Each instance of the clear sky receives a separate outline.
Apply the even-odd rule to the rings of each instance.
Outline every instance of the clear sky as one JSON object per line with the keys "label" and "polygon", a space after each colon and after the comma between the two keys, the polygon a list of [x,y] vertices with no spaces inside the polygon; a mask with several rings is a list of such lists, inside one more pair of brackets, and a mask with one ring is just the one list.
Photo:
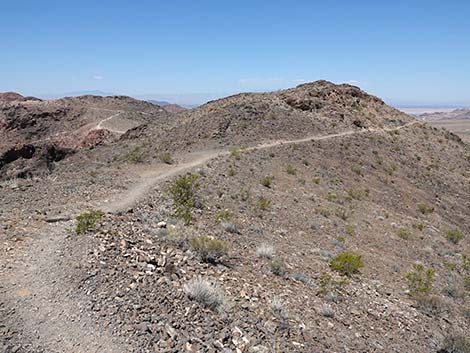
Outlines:
{"label": "clear sky", "polygon": [[238,92],[270,90],[294,86],[301,82],[325,79],[336,82],[350,82],[394,104],[470,104],[470,0],[425,1],[297,0],[284,1],[266,0],[126,0],[84,0],[78,1],[22,0],[2,1],[0,8],[0,91],[15,91],[30,95],[60,94],[84,90],[97,90],[121,94],[166,97],[176,94],[196,100]]}

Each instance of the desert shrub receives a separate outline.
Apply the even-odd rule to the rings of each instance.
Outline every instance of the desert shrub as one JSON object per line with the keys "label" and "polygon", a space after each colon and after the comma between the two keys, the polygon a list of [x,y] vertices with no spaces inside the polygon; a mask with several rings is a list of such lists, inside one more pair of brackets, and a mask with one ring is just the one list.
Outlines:
{"label": "desert shrub", "polygon": [[384,169],[389,176],[393,176],[394,172],[397,170],[397,166],[395,165],[391,165],[391,166],[384,168]]}
{"label": "desert shrub", "polygon": [[465,277],[463,280],[464,288],[465,290],[470,291],[470,277]]}
{"label": "desert shrub", "polygon": [[284,262],[280,259],[276,259],[276,260],[271,261],[270,265],[271,271],[274,274],[281,277],[285,275],[287,271],[286,270]]}
{"label": "desert shrub", "polygon": [[269,259],[273,258],[275,254],[275,250],[273,246],[269,244],[265,244],[265,243],[257,247],[256,251],[256,255],[261,258],[265,258]]}
{"label": "desert shrub", "polygon": [[167,164],[171,164],[173,163],[173,159],[171,154],[167,152],[160,154],[159,158],[163,163]]}
{"label": "desert shrub", "polygon": [[239,195],[241,200],[243,201],[247,201],[249,199],[250,195],[250,190],[246,188],[242,188],[240,191]]}
{"label": "desert shrub", "polygon": [[222,240],[216,239],[206,236],[198,236],[190,239],[190,245],[193,250],[198,254],[202,261],[212,263],[216,263],[222,260],[223,258],[228,256],[229,251],[229,247],[228,243]]}
{"label": "desert shrub", "polygon": [[434,207],[430,206],[426,203],[423,202],[418,204],[418,210],[424,215],[430,214],[434,212]]}
{"label": "desert shrub", "polygon": [[325,317],[332,318],[335,316],[335,312],[333,308],[330,305],[326,304],[322,304],[318,309],[318,311],[321,315]]}
{"label": "desert shrub", "polygon": [[272,204],[271,200],[265,197],[259,197],[257,201],[257,208],[265,211],[271,209],[272,205]]}
{"label": "desert shrub", "polygon": [[273,176],[266,176],[261,179],[261,184],[264,186],[268,188],[271,188],[272,184],[272,182],[274,178]]}
{"label": "desert shrub", "polygon": [[423,295],[419,295],[414,297],[415,303],[417,309],[425,314],[430,315],[437,315],[441,314],[447,310],[447,308],[445,304],[440,297],[436,296]]}
{"label": "desert shrub", "polygon": [[446,235],[447,239],[453,243],[456,244],[461,240],[465,237],[464,236],[463,234],[460,230],[456,229],[452,229],[454,230],[449,230]]}
{"label": "desert shrub", "polygon": [[462,258],[462,262],[464,263],[462,263],[464,270],[469,271],[470,269],[470,256],[468,255],[463,255]]}
{"label": "desert shrub", "polygon": [[201,278],[196,278],[187,283],[182,287],[186,295],[191,299],[197,301],[207,308],[221,312],[227,307],[227,300],[224,292],[217,286],[212,285],[209,281]]}
{"label": "desert shrub", "polygon": [[287,165],[286,170],[287,173],[291,175],[295,175],[297,171],[296,172],[296,167],[295,169],[292,165],[288,164],[290,165]]}
{"label": "desert shrub", "polygon": [[412,271],[405,275],[405,279],[408,281],[408,285],[410,293],[410,295],[416,297],[425,295],[431,292],[434,280],[435,270],[433,269],[425,269],[423,265],[419,264],[415,264]]}
{"label": "desert shrub", "polygon": [[169,191],[173,199],[173,203],[176,210],[174,215],[178,218],[183,220],[186,225],[190,224],[192,220],[192,211],[196,205],[196,192],[200,185],[197,182],[199,175],[195,174],[186,174],[188,175],[183,175],[177,178],[172,184]]}
{"label": "desert shrub", "polygon": [[329,293],[342,293],[342,292],[344,288],[348,283],[348,281],[344,278],[340,278],[338,279],[333,277],[331,274],[327,273],[323,273],[318,280],[319,290],[320,294],[325,295]]}
{"label": "desert shrub", "polygon": [[226,221],[222,221],[221,224],[222,228],[226,231],[230,233],[237,234],[241,234],[238,228],[234,223]]}
{"label": "desert shrub", "polygon": [[311,286],[315,286],[315,284],[313,280],[307,274],[300,272],[296,272],[292,274],[292,278],[303,283]]}
{"label": "desert shrub", "polygon": [[351,252],[344,252],[334,257],[330,261],[330,268],[335,271],[339,272],[340,274],[348,276],[353,274],[359,272],[360,269],[364,267],[364,264],[362,260],[362,256]]}
{"label": "desert shrub", "polygon": [[344,208],[339,207],[335,209],[335,214],[336,216],[344,221],[346,221],[347,220],[349,216],[347,212]]}
{"label": "desert shrub", "polygon": [[241,149],[236,148],[232,148],[230,151],[230,156],[236,159],[236,160],[240,160],[242,152]]}
{"label": "desert shrub", "polygon": [[136,146],[129,152],[123,156],[122,155],[121,160],[128,162],[137,164],[138,163],[142,163],[144,160],[144,153],[141,146]]}
{"label": "desert shrub", "polygon": [[277,297],[274,297],[271,302],[271,309],[275,317],[280,321],[283,326],[287,326],[288,324],[289,314],[284,302],[283,302],[281,298]]}
{"label": "desert shrub", "polygon": [[339,199],[339,197],[337,193],[333,192],[329,192],[327,196],[327,200],[331,202],[337,202]]}
{"label": "desert shrub", "polygon": [[351,236],[355,235],[355,229],[353,225],[351,224],[346,224],[345,226],[345,230],[347,234]]}
{"label": "desert shrub", "polygon": [[318,185],[319,183],[320,185],[321,179],[318,177],[316,177],[312,179],[312,182]]}
{"label": "desert shrub", "polygon": [[425,227],[425,224],[421,223],[420,222],[417,226],[417,227],[420,231],[424,231]]}
{"label": "desert shrub", "polygon": [[470,338],[466,335],[452,334],[444,337],[441,347],[438,353],[470,353]]}
{"label": "desert shrub", "polygon": [[217,213],[215,218],[216,222],[216,223],[220,223],[223,221],[230,221],[232,218],[232,213],[228,210],[224,210]]}
{"label": "desert shrub", "polygon": [[348,198],[351,199],[357,200],[361,200],[365,199],[369,195],[369,191],[368,189],[362,190],[348,189],[347,192]]}
{"label": "desert shrub", "polygon": [[406,240],[410,240],[412,238],[412,234],[411,233],[408,229],[404,228],[401,228],[397,230],[397,235],[402,239]]}
{"label": "desert shrub", "polygon": [[359,176],[363,176],[363,174],[362,167],[359,165],[353,165],[351,168],[352,171]]}
{"label": "desert shrub", "polygon": [[83,234],[87,232],[95,229],[97,221],[98,223],[103,216],[103,212],[102,212],[98,210],[90,210],[77,216],[76,219],[77,223],[75,229],[75,233],[78,235]]}
{"label": "desert shrub", "polygon": [[232,167],[230,167],[228,171],[228,175],[231,176],[231,177],[236,175],[236,170]]}

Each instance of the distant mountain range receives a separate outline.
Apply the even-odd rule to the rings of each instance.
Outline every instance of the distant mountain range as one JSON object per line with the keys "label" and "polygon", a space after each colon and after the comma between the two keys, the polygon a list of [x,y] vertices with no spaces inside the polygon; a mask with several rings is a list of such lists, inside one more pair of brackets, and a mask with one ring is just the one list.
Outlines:
{"label": "distant mountain range", "polygon": [[440,112],[424,113],[417,116],[419,118],[423,120],[455,120],[470,119],[470,109],[468,108],[459,108],[461,109],[456,109],[449,111]]}

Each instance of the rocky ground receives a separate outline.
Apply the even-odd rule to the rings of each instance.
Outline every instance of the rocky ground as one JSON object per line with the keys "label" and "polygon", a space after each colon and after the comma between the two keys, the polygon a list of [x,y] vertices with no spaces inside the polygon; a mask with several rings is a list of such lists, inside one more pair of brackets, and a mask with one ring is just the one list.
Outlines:
{"label": "rocky ground", "polygon": [[[470,147],[453,134],[416,121],[349,85],[338,86],[323,81],[269,94],[243,94],[210,103],[196,110],[177,113],[165,125],[149,119],[105,145],[81,149],[57,163],[52,172],[46,176],[3,182],[0,219],[1,259],[0,312],[4,319],[0,325],[3,349],[8,352],[460,352],[468,352],[467,334],[470,330],[470,222]],[[333,258],[346,252],[360,255],[364,266],[348,275],[335,269]],[[92,208],[108,211],[94,225],[78,235],[74,217]],[[191,219],[181,219],[175,211],[175,186],[190,185],[188,211]],[[432,270],[426,288],[417,295],[409,276],[419,272],[417,264]],[[461,350],[451,350],[450,337],[460,337],[452,343]],[[212,246],[208,255],[200,242]]]}

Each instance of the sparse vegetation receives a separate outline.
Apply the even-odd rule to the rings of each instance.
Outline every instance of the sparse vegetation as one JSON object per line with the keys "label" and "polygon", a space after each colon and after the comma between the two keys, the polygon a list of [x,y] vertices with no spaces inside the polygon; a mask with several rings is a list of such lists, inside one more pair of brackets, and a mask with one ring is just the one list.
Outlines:
{"label": "sparse vegetation", "polygon": [[295,175],[297,172],[296,167],[295,169],[292,165],[289,164],[288,166],[287,164],[286,171],[289,175]]}
{"label": "sparse vegetation", "polygon": [[190,245],[193,251],[195,251],[201,259],[202,261],[210,263],[216,263],[227,257],[229,252],[229,247],[228,243],[222,240],[216,239],[206,236],[198,236],[190,239]]}
{"label": "sparse vegetation", "polygon": [[412,232],[405,228],[401,228],[397,230],[397,235],[402,239],[406,240],[410,240],[412,237]]}
{"label": "sparse vegetation", "polygon": [[271,188],[272,184],[272,182],[274,178],[273,176],[266,176],[261,179],[261,183],[264,187]]}
{"label": "sparse vegetation", "polygon": [[321,179],[318,177],[314,177],[312,180],[313,183],[318,185],[319,183],[320,185]]}
{"label": "sparse vegetation", "polygon": [[355,235],[355,227],[351,224],[346,224],[345,226],[345,230],[347,234],[351,236]]}
{"label": "sparse vegetation", "polygon": [[411,296],[416,297],[429,294],[431,291],[434,280],[435,270],[433,269],[426,269],[423,265],[419,264],[415,264],[413,267],[413,271],[409,272],[405,277],[408,282],[408,286],[409,290]]}
{"label": "sparse vegetation", "polygon": [[249,199],[250,195],[250,190],[247,188],[242,188],[240,191],[239,195],[241,200],[243,201],[247,201]]}
{"label": "sparse vegetation", "polygon": [[220,223],[223,221],[229,221],[231,220],[233,215],[232,214],[229,210],[224,210],[217,213],[215,219],[216,223]]}
{"label": "sparse vegetation", "polygon": [[362,260],[362,256],[351,252],[344,252],[334,257],[330,261],[330,268],[335,271],[343,275],[349,276],[355,273],[359,272],[359,270],[365,266]]}
{"label": "sparse vegetation", "polygon": [[76,217],[76,221],[77,223],[75,228],[75,232],[78,236],[79,235],[83,234],[95,229],[96,225],[101,219],[104,213],[98,210],[90,210],[84,213],[83,213]]}
{"label": "sparse vegetation", "polygon": [[121,160],[131,163],[137,164],[138,163],[142,163],[144,160],[144,151],[143,151],[141,146],[136,146],[129,152],[123,156],[122,155]]}
{"label": "sparse vegetation", "polygon": [[452,229],[454,230],[449,230],[446,235],[446,238],[450,241],[455,244],[459,243],[464,237],[463,233],[460,230],[456,229]]}
{"label": "sparse vegetation", "polygon": [[159,158],[163,163],[168,164],[173,164],[173,159],[172,155],[168,152],[166,152],[159,155]]}
{"label": "sparse vegetation", "polygon": [[323,304],[319,307],[318,311],[321,315],[328,318],[332,318],[335,316],[335,312],[331,305],[325,304]]}
{"label": "sparse vegetation", "polygon": [[236,160],[240,160],[241,158],[242,150],[237,148],[232,148],[230,151],[230,156],[236,159]]}
{"label": "sparse vegetation", "polygon": [[284,262],[280,259],[276,259],[276,260],[271,261],[270,265],[271,271],[274,274],[281,277],[285,275],[286,274],[286,270]]}
{"label": "sparse vegetation", "polygon": [[320,294],[325,295],[332,292],[335,293],[342,293],[342,292],[344,288],[348,283],[347,279],[343,278],[335,279],[331,274],[327,273],[323,273],[318,280]]}
{"label": "sparse vegetation", "polygon": [[427,203],[421,202],[423,203],[419,203],[418,206],[419,211],[424,215],[430,214],[434,212],[434,207],[429,206]]}
{"label": "sparse vegetation", "polygon": [[177,178],[172,184],[169,191],[173,199],[173,203],[176,210],[175,213],[175,217],[183,220],[187,226],[192,222],[192,211],[196,206],[196,192],[200,185],[197,182],[199,175],[195,174],[186,174],[188,175],[183,175]]}
{"label": "sparse vegetation", "polygon": [[256,251],[256,255],[261,258],[265,258],[269,259],[273,258],[275,254],[275,250],[273,246],[272,245],[264,243],[257,247]]}
{"label": "sparse vegetation", "polygon": [[470,338],[466,335],[454,334],[445,336],[440,349],[437,353],[470,353]]}
{"label": "sparse vegetation", "polygon": [[272,205],[272,204],[271,200],[265,197],[259,197],[257,201],[257,208],[264,211],[271,209]]}
{"label": "sparse vegetation", "polygon": [[281,321],[281,323],[287,324],[287,321],[289,317],[289,315],[284,303],[281,298],[275,296],[271,302],[271,309],[274,315],[277,319]]}
{"label": "sparse vegetation", "polygon": [[191,299],[197,301],[206,307],[219,312],[223,312],[226,307],[228,302],[224,292],[217,286],[213,285],[208,281],[199,277],[199,278],[194,279],[184,285],[183,289],[186,295]]}
{"label": "sparse vegetation", "polygon": [[363,176],[363,174],[362,167],[359,165],[353,165],[351,168],[352,171],[359,176]]}

